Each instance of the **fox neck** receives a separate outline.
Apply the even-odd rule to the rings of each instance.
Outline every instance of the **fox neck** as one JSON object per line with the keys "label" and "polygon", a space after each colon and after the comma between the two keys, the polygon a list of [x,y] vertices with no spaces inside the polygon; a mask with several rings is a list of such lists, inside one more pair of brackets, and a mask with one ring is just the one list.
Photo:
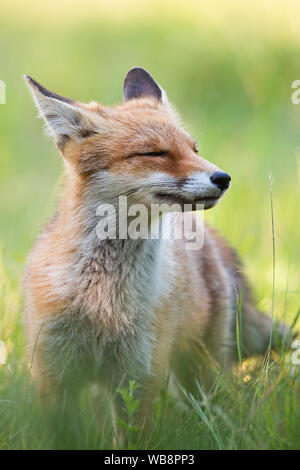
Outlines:
{"label": "fox neck", "polygon": [[103,199],[90,188],[85,185],[74,175],[69,174],[59,212],[58,230],[61,234],[63,241],[66,237],[69,241],[70,256],[69,260],[75,268],[79,283],[81,276],[95,276],[97,272],[104,277],[106,273],[117,273],[113,278],[117,280],[119,289],[126,276],[134,283],[134,277],[142,273],[146,276],[148,282],[155,278],[159,278],[159,272],[162,260],[164,240],[147,238],[143,239],[119,238],[119,232],[118,227],[125,223],[127,227],[130,220],[121,213],[118,204],[114,204],[115,212],[116,238],[100,239],[98,230],[101,219],[98,208],[107,205],[108,198]]}
{"label": "fox neck", "polygon": [[80,249],[80,258],[88,261],[92,259],[97,262],[103,271],[108,272],[116,272],[119,270],[130,272],[141,269],[150,271],[158,260],[161,249],[162,241],[149,239],[145,240],[119,239],[113,239],[99,240],[94,230],[93,232],[83,238]]}

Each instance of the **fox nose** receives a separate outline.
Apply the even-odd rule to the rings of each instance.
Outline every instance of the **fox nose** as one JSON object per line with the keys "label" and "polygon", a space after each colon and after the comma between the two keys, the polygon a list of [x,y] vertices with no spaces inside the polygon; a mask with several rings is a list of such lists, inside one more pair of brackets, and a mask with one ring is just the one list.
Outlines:
{"label": "fox nose", "polygon": [[217,186],[220,188],[218,189],[224,190],[228,188],[231,180],[231,177],[227,173],[219,171],[217,171],[210,176],[210,180]]}

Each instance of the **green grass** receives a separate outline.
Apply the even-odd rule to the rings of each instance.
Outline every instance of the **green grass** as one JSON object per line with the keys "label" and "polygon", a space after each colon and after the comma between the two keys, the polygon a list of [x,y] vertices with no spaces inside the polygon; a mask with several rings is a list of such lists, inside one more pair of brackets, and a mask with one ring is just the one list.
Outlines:
{"label": "green grass", "polygon": [[[24,350],[25,342],[21,316],[22,308],[21,279],[27,254],[43,224],[51,213],[55,204],[62,163],[53,143],[43,136],[41,122],[35,119],[36,111],[22,78],[26,72],[54,91],[83,101],[98,100],[108,105],[121,101],[122,80],[129,67],[141,65],[148,69],[166,90],[180,112],[187,127],[198,140],[201,154],[232,175],[232,187],[220,205],[206,214],[206,220],[221,231],[242,256],[260,308],[270,312],[274,303],[274,316],[292,323],[300,304],[300,220],[299,216],[300,170],[300,107],[291,103],[291,83],[300,77],[298,7],[293,2],[276,2],[266,15],[260,1],[255,1],[243,11],[234,0],[219,6],[217,14],[212,7],[201,7],[191,0],[181,8],[168,1],[160,11],[159,2],[128,1],[128,7],[96,9],[94,0],[88,0],[84,14],[79,13],[79,4],[69,11],[65,2],[53,2],[43,11],[37,10],[31,0],[16,6],[4,1],[0,7],[0,80],[6,81],[7,103],[0,106],[0,214],[1,240],[0,283],[0,340],[5,341],[8,353],[7,364],[0,366],[0,449],[52,448],[57,446],[55,435],[46,430],[29,377],[29,362]],[[258,360],[244,366],[229,383],[221,378],[211,395],[205,396],[199,391],[203,407],[190,396],[184,409],[171,397],[162,397],[157,408],[154,432],[149,442],[141,442],[137,437],[134,446],[164,449],[247,449],[300,448],[299,418],[300,388],[299,366],[292,370],[289,357],[271,359],[267,373]],[[112,436],[108,419],[107,433],[101,433],[90,403],[90,390],[82,392],[74,434],[70,441],[60,442],[61,446],[79,448],[110,448]],[[273,290],[273,260],[269,176],[271,172],[273,179],[274,232],[276,245],[275,285]]]}

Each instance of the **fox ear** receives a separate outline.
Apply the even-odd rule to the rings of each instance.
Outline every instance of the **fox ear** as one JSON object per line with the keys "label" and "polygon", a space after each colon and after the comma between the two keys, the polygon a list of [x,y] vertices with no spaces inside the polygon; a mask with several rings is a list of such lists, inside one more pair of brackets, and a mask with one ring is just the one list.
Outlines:
{"label": "fox ear", "polygon": [[150,97],[155,99],[160,102],[163,102],[166,97],[165,93],[148,72],[144,69],[139,67],[135,67],[130,70],[127,74],[124,81],[124,102],[134,99],[145,98]]}
{"label": "fox ear", "polygon": [[78,141],[97,132],[97,123],[95,117],[95,113],[89,111],[77,102],[54,93],[46,89],[30,77],[25,75],[25,79],[29,87],[41,116],[45,120],[48,133],[54,136],[57,144],[60,148],[61,143],[66,141],[67,137],[78,142]]}

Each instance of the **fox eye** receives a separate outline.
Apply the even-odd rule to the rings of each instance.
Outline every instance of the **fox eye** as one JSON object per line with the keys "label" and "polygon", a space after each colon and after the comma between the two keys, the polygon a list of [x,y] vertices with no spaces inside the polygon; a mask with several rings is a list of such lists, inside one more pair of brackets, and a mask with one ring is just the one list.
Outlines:
{"label": "fox eye", "polygon": [[197,153],[198,153],[198,146],[196,142],[193,147],[194,152]]}
{"label": "fox eye", "polygon": [[167,155],[167,151],[161,151],[159,152],[150,152],[138,154],[141,156],[156,157],[163,157]]}

